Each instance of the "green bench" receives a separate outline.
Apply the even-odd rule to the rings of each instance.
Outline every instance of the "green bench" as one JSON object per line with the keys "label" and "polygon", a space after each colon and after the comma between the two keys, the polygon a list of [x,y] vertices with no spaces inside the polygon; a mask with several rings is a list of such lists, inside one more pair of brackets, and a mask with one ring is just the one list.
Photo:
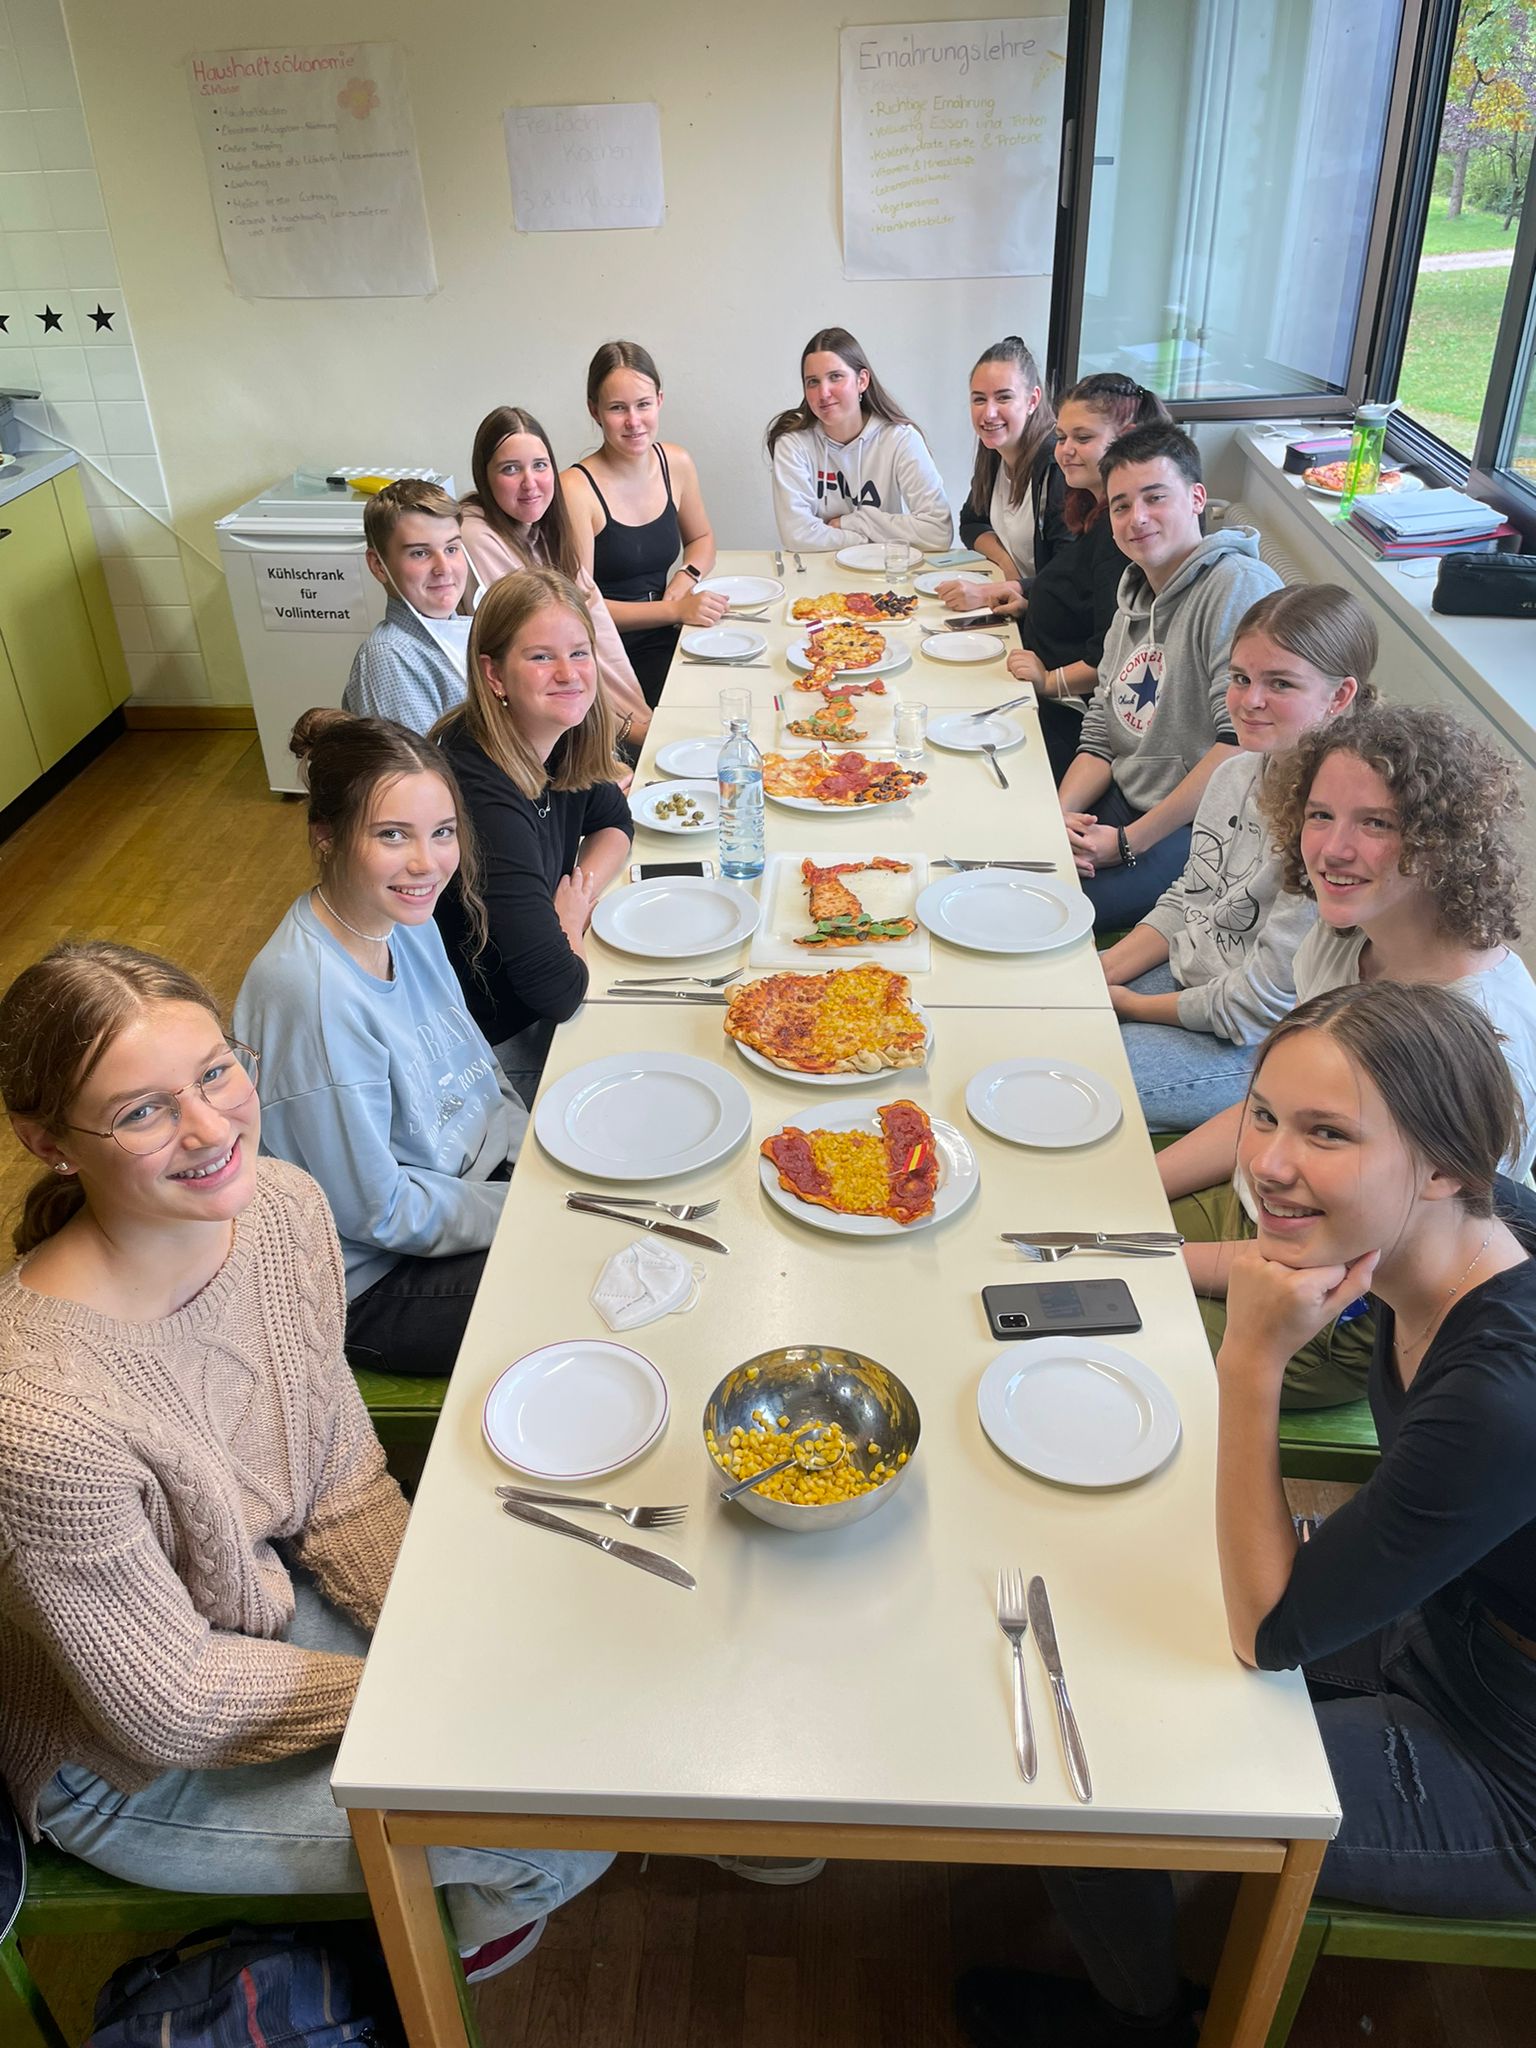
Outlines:
{"label": "green bench", "polygon": [[416,1377],[391,1375],[355,1367],[353,1374],[382,1445],[387,1449],[397,1447],[429,1445],[449,1382],[446,1377]]}
{"label": "green bench", "polygon": [[[214,1895],[142,1888],[98,1871],[44,1842],[27,1849],[27,1890],[15,1927],[0,1945],[0,2042],[7,2048],[70,2048],[20,1952],[20,1941],[34,1937],[78,1937],[125,1933],[169,1936],[226,1921],[278,1924],[370,1919],[372,1910],[366,1894],[283,1896]],[[461,2009],[471,2048],[479,2048],[474,2016],[461,1973],[457,1973]],[[445,1927],[451,1953],[458,1954]]]}
{"label": "green bench", "polygon": [[1324,1956],[1526,1970],[1536,1970],[1536,1918],[1516,1922],[1471,1921],[1401,1916],[1315,1899],[1308,1913],[1267,2040],[1267,2048],[1284,2048],[1317,1959]]}

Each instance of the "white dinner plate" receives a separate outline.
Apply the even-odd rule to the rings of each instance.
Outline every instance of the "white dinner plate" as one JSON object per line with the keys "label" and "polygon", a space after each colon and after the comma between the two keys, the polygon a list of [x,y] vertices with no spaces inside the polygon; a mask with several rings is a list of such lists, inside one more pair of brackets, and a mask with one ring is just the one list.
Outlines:
{"label": "white dinner plate", "polygon": [[770,578],[749,576],[719,576],[703,580],[698,586],[700,590],[724,596],[732,610],[757,608],[782,598],[786,595],[784,583]]}
{"label": "white dinner plate", "polygon": [[1091,1143],[1113,1131],[1121,1121],[1122,1107],[1113,1086],[1090,1070],[1067,1059],[1015,1058],[992,1064],[975,1075],[967,1085],[965,1099],[968,1112],[980,1126],[1011,1142],[1032,1147],[1065,1148]]}
{"label": "white dinner plate", "polygon": [[779,1066],[757,1050],[737,1040],[732,1040],[738,1053],[751,1064],[764,1072],[796,1084],[821,1087],[839,1087],[862,1086],[875,1080],[889,1085],[902,1083],[923,1073],[932,1051],[933,1033],[931,1018],[919,1005],[912,1004],[913,1013],[923,1022],[926,1034],[922,1063],[916,1067],[888,1068],[865,1074],[859,1072],[811,1073]]}
{"label": "white dinner plate", "polygon": [[574,1069],[545,1090],[534,1115],[534,1131],[542,1147],[561,1164],[581,1175],[624,1181],[654,1181],[700,1168],[723,1158],[749,1133],[751,1105],[742,1083],[716,1061],[656,1050],[606,1056]]}
{"label": "white dinner plate", "polygon": [[946,664],[974,664],[990,662],[1007,655],[1007,644],[996,635],[984,632],[969,631],[965,632],[948,632],[930,635],[921,642],[922,651],[929,659]]}
{"label": "white dinner plate", "polygon": [[[853,570],[884,575],[886,567],[884,543],[871,543],[851,546],[838,550],[834,558],[839,565]],[[907,550],[907,562],[909,569],[924,560],[921,550],[909,543]]]}
{"label": "white dinner plate", "polygon": [[732,663],[754,658],[767,650],[767,640],[761,632],[746,626],[719,625],[714,627],[688,629],[680,635],[680,647],[684,653],[696,659]]}
{"label": "white dinner plate", "polygon": [[1024,727],[1007,714],[991,716],[983,720],[962,712],[941,714],[928,720],[926,736],[941,748],[960,751],[980,751],[984,744],[989,744],[999,751],[1006,751],[1021,744],[1025,738]]}
{"label": "white dinner plate", "polygon": [[[1423,488],[1420,479],[1405,471],[1395,469],[1389,464],[1382,475],[1395,477],[1396,481],[1378,482],[1374,493],[1359,493],[1358,496],[1391,495]],[[1344,496],[1343,488],[1310,481],[1303,473],[1303,482],[1305,489],[1325,498],[1340,499]]]}
{"label": "white dinner plate", "polygon": [[654,959],[687,959],[737,945],[755,930],[760,913],[757,900],[738,885],[725,880],[691,876],[671,876],[634,883],[611,890],[598,901],[591,926],[602,940],[622,951]]}
{"label": "white dinner plate", "polygon": [[1179,1412],[1171,1391],[1154,1371],[1120,1348],[1093,1337],[1046,1337],[1015,1344],[992,1360],[978,1387],[978,1409],[983,1430],[1003,1454],[1026,1471],[1061,1484],[1090,1488],[1118,1486],[1147,1477],[1166,1463],[1178,1444],[1181,1431]]}
{"label": "white dinner plate", "polygon": [[1028,954],[1068,944],[1093,929],[1093,906],[1081,890],[1049,876],[997,869],[962,872],[932,882],[917,896],[916,916],[934,935],[966,948],[991,953]]}
{"label": "white dinner plate", "polygon": [[[714,830],[718,823],[718,780],[678,779],[653,785],[630,797],[630,812],[636,822],[655,832],[676,835],[694,835]],[[703,813],[703,822],[696,824],[682,822],[674,814],[658,815],[660,805],[674,803],[680,795],[688,797],[693,808]]]}
{"label": "white dinner plate", "polygon": [[726,743],[726,736],[722,734],[672,741],[658,750],[655,766],[665,775],[690,780],[716,780],[720,755]]}
{"label": "white dinner plate", "polygon": [[[825,817],[882,814],[910,801],[913,794],[922,794],[923,784],[916,789],[890,803],[845,805],[828,804],[811,797],[787,796],[765,792],[767,801],[787,809],[812,813]],[[876,750],[860,748],[866,759],[883,760],[887,756]],[[834,752],[855,750],[833,748]],[[802,747],[802,753],[809,750]]]}
{"label": "white dinner plate", "polygon": [[[777,1167],[765,1156],[760,1158],[760,1181],[770,1200],[786,1214],[810,1227],[849,1237],[897,1237],[948,1219],[972,1200],[980,1185],[979,1163],[967,1140],[956,1127],[938,1118],[930,1119],[940,1157],[940,1169],[933,1210],[918,1223],[903,1225],[885,1217],[842,1214],[802,1200],[781,1187]],[[863,1128],[879,1135],[878,1107],[861,1098],[818,1105],[815,1115],[808,1113],[798,1127],[843,1131]],[[901,1097],[903,1074],[894,1072],[887,1076],[890,1100]]]}
{"label": "white dinner plate", "polygon": [[[911,659],[910,649],[887,640],[886,649],[877,662],[852,668],[841,668],[836,672],[851,679],[885,676],[907,665]],[[790,642],[786,650],[786,657],[790,667],[800,674],[808,673],[814,664],[814,657],[808,650],[809,635],[803,634]],[[884,625],[871,625],[870,630],[885,633]]]}
{"label": "white dinner plate", "polygon": [[631,1461],[660,1436],[669,1410],[666,1386],[655,1366],[640,1354],[613,1342],[583,1338],[544,1345],[507,1368],[489,1391],[483,1411],[483,1433],[490,1450],[513,1470],[551,1481],[582,1480],[607,1473]]}
{"label": "white dinner plate", "polygon": [[921,572],[912,577],[914,588],[922,595],[937,598],[942,585],[959,580],[965,573],[959,569],[931,570]]}

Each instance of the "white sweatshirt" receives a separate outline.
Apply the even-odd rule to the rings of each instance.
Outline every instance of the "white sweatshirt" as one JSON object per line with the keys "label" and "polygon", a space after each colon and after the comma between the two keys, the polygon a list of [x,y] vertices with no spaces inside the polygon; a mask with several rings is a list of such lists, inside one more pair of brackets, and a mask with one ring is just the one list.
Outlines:
{"label": "white sweatshirt", "polygon": [[[953,535],[953,519],[940,476],[920,432],[910,424],[893,424],[876,417],[850,444],[835,443],[818,426],[787,433],[777,443],[773,458],[773,488],[776,523],[781,544],[793,549],[832,550],[860,541],[906,541],[930,552],[949,548]],[[826,524],[828,516],[840,519],[837,528]]]}

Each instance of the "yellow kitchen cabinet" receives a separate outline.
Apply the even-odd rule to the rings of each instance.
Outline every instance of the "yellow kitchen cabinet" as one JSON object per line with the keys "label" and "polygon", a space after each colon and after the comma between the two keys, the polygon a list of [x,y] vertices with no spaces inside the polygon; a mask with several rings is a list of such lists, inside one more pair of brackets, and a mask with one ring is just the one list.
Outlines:
{"label": "yellow kitchen cabinet", "polygon": [[40,483],[0,507],[0,636],[42,770],[48,769],[108,716],[115,707],[56,489],[52,481]]}
{"label": "yellow kitchen cabinet", "polygon": [[42,773],[42,765],[32,739],[12,670],[0,646],[0,810],[9,804]]}
{"label": "yellow kitchen cabinet", "polygon": [[53,479],[52,485],[64,525],[75,569],[95,638],[111,706],[115,707],[129,696],[132,685],[94,533],[91,525],[78,469],[69,469]]}

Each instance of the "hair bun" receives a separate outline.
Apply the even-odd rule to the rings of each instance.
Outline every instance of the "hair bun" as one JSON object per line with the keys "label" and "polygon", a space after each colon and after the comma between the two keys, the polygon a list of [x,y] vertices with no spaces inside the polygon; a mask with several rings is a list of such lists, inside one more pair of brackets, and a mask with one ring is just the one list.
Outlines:
{"label": "hair bun", "polygon": [[336,732],[342,726],[354,723],[354,715],[339,707],[323,707],[314,707],[302,714],[290,733],[289,746],[291,752],[301,763],[310,757],[319,743]]}

